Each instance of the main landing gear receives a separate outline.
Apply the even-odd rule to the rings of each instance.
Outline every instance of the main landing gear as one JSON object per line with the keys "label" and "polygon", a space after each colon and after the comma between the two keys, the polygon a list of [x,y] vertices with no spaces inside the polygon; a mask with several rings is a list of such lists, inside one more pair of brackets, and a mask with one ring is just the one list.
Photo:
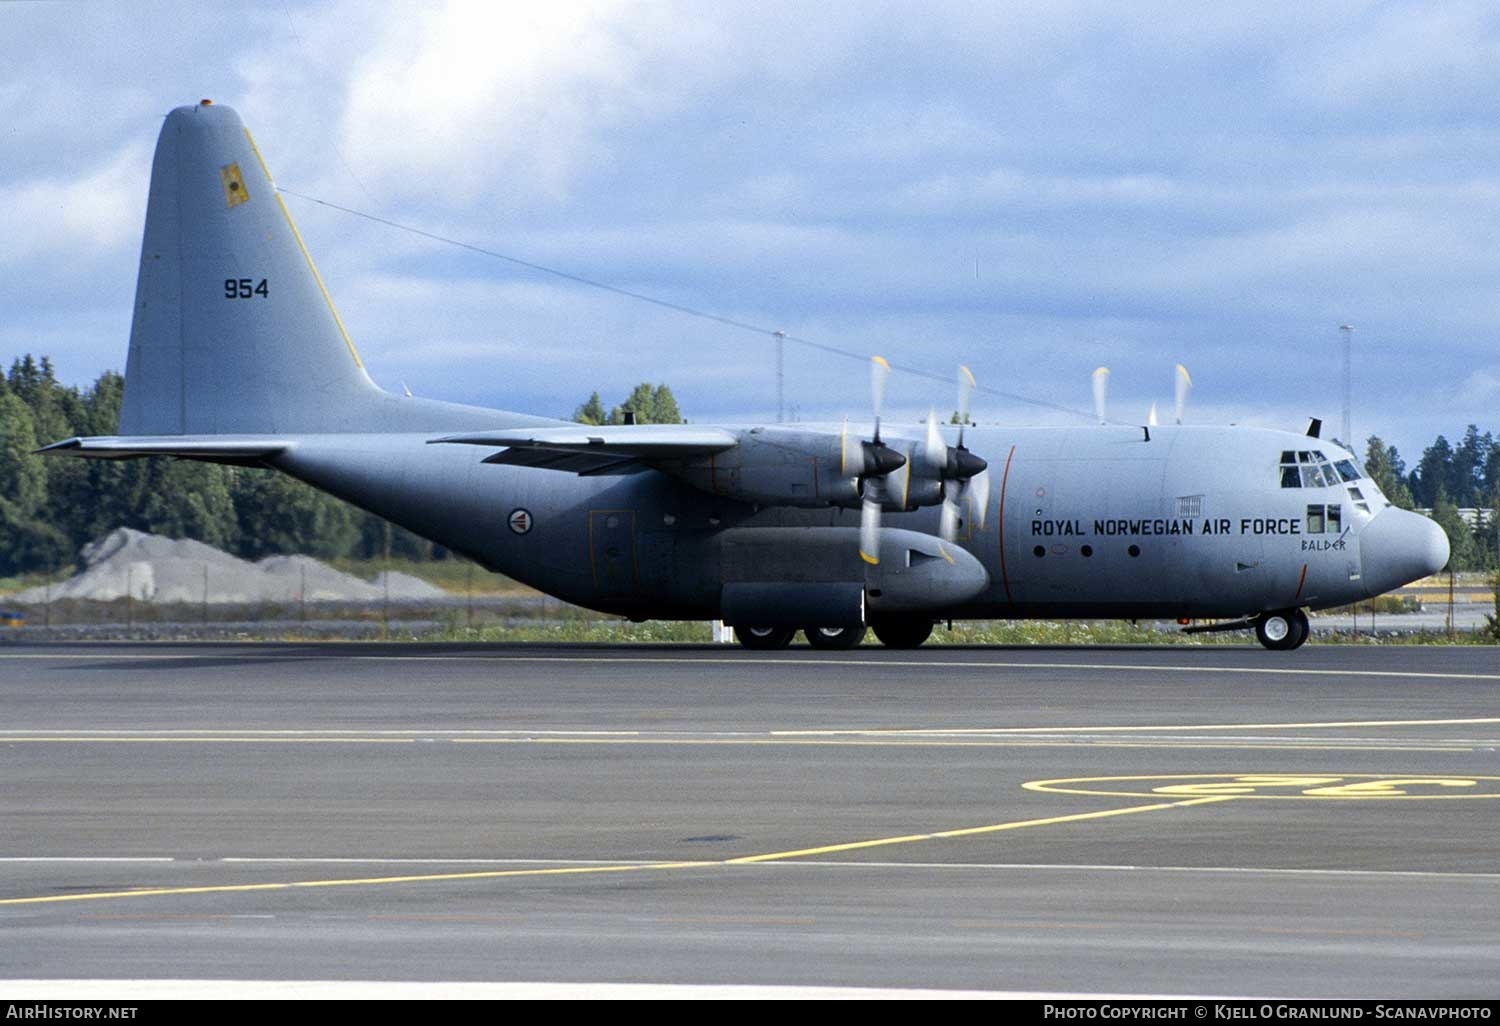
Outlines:
{"label": "main landing gear", "polygon": [[[889,618],[873,619],[868,627],[885,647],[897,649],[913,649],[919,647],[931,635],[934,625],[932,620],[920,618]],[[851,627],[834,627],[804,628],[803,633],[811,647],[823,650],[843,650],[855,648],[864,640],[867,630],[864,626]],[[742,646],[754,650],[772,650],[788,647],[797,632],[792,627],[736,627],[735,634]]]}
{"label": "main landing gear", "polygon": [[866,633],[865,626],[836,628],[832,627],[818,628],[805,628],[803,632],[810,646],[816,649],[831,650],[840,650],[851,649],[859,645]]}
{"label": "main landing gear", "polygon": [[[860,644],[867,632],[864,626],[852,627],[839,627],[805,628],[803,632],[811,647],[824,650],[840,650],[853,648]],[[788,647],[797,631],[790,627],[737,627],[735,633],[742,646],[754,650],[773,650]]]}
{"label": "main landing gear", "polygon": [[771,650],[785,648],[791,641],[795,633],[795,629],[788,627],[752,627],[736,626],[735,635],[743,647],[753,650]]}
{"label": "main landing gear", "polygon": [[1298,648],[1307,640],[1309,633],[1309,624],[1307,616],[1299,608],[1266,612],[1255,619],[1256,638],[1266,648],[1272,650],[1290,650]]}

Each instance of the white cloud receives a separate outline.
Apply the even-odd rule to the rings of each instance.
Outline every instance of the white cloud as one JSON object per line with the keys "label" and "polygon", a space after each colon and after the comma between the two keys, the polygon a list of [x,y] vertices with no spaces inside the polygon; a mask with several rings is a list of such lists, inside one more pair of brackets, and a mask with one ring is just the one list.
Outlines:
{"label": "white cloud", "polygon": [[0,191],[0,224],[6,225],[4,245],[0,245],[0,266],[15,266],[43,259],[72,263],[103,253],[124,249],[127,243],[139,243],[146,194],[141,186],[149,177],[150,147],[144,142],[125,145],[82,176],[55,176],[10,183]]}
{"label": "white cloud", "polygon": [[1340,23],[1339,31],[1308,39],[1282,59],[1280,73],[1292,97],[1320,109],[1342,110],[1380,108],[1386,111],[1430,115],[1470,103],[1500,88],[1500,21],[1492,4],[1468,2],[1438,3],[1391,3]]}
{"label": "white cloud", "polygon": [[356,168],[386,191],[443,204],[480,199],[505,207],[517,201],[506,194],[520,192],[520,200],[563,197],[579,169],[611,159],[609,137],[634,118],[655,116],[689,99],[661,87],[661,78],[693,56],[692,44],[701,40],[693,7],[674,10],[620,0],[545,5],[515,0],[502,3],[454,1],[404,8],[400,17],[388,17],[378,39],[351,66],[341,132],[342,146]]}
{"label": "white cloud", "polygon": [[1492,366],[1475,370],[1465,378],[1457,390],[1457,402],[1463,406],[1473,408],[1487,405],[1494,409],[1500,406],[1500,366]]}

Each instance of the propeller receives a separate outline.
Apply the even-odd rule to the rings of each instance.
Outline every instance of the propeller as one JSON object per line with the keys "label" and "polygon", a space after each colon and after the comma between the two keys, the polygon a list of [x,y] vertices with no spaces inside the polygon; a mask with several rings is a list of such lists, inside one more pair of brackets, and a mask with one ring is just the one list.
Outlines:
{"label": "propeller", "polygon": [[871,441],[860,441],[859,457],[851,464],[846,421],[841,449],[841,473],[848,474],[852,469],[860,479],[861,511],[859,552],[862,560],[871,565],[879,563],[879,533],[881,513],[887,495],[886,476],[908,464],[908,456],[889,447],[880,438],[880,426],[886,382],[891,370],[889,363],[879,355],[871,358],[871,393],[874,418],[874,433]]}
{"label": "propeller", "polygon": [[1179,424],[1183,422],[1188,396],[1192,386],[1191,379],[1185,367],[1179,363],[1175,369],[1175,423]]}
{"label": "propeller", "polygon": [[1106,395],[1110,372],[1108,368],[1102,366],[1095,369],[1092,374],[1092,385],[1094,408],[1095,414],[1100,424],[1106,423]]}
{"label": "propeller", "polygon": [[958,417],[960,429],[957,445],[951,448],[943,445],[933,414],[929,414],[927,446],[927,460],[944,481],[944,494],[939,525],[940,537],[951,542],[956,538],[962,502],[967,495],[979,512],[974,518],[982,529],[988,501],[989,487],[986,461],[970,452],[964,444],[964,432],[969,420],[969,407],[976,381],[969,368],[961,365],[958,369]]}
{"label": "propeller", "polygon": [[1157,404],[1153,401],[1149,409],[1147,417],[1147,426],[1158,426],[1158,419]]}

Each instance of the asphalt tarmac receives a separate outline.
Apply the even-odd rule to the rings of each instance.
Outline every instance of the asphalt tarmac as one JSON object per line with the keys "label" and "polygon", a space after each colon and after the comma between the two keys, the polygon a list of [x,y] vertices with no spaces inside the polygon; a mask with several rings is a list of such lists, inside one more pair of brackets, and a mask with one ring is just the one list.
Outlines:
{"label": "asphalt tarmac", "polygon": [[394,981],[477,995],[904,993],[1475,998],[1500,996],[1500,651],[1492,648],[1091,648],[752,653],[720,646],[95,645],[0,647],[0,996],[107,992],[161,992],[296,992],[302,981]]}

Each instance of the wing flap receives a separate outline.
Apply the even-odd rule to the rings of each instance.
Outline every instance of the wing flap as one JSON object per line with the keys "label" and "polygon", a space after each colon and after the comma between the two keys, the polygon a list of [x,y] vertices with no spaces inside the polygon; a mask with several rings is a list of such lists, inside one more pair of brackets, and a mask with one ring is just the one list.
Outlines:
{"label": "wing flap", "polygon": [[496,453],[481,461],[486,464],[520,466],[569,472],[582,476],[611,475],[638,472],[647,468],[633,457],[602,453],[597,454],[545,449],[510,448]]}
{"label": "wing flap", "polygon": [[428,444],[463,444],[520,449],[550,450],[611,456],[615,458],[672,459],[722,452],[738,444],[737,433],[721,428],[709,428],[686,425],[640,425],[606,426],[577,425],[564,427],[518,428],[448,436],[431,439]]}

